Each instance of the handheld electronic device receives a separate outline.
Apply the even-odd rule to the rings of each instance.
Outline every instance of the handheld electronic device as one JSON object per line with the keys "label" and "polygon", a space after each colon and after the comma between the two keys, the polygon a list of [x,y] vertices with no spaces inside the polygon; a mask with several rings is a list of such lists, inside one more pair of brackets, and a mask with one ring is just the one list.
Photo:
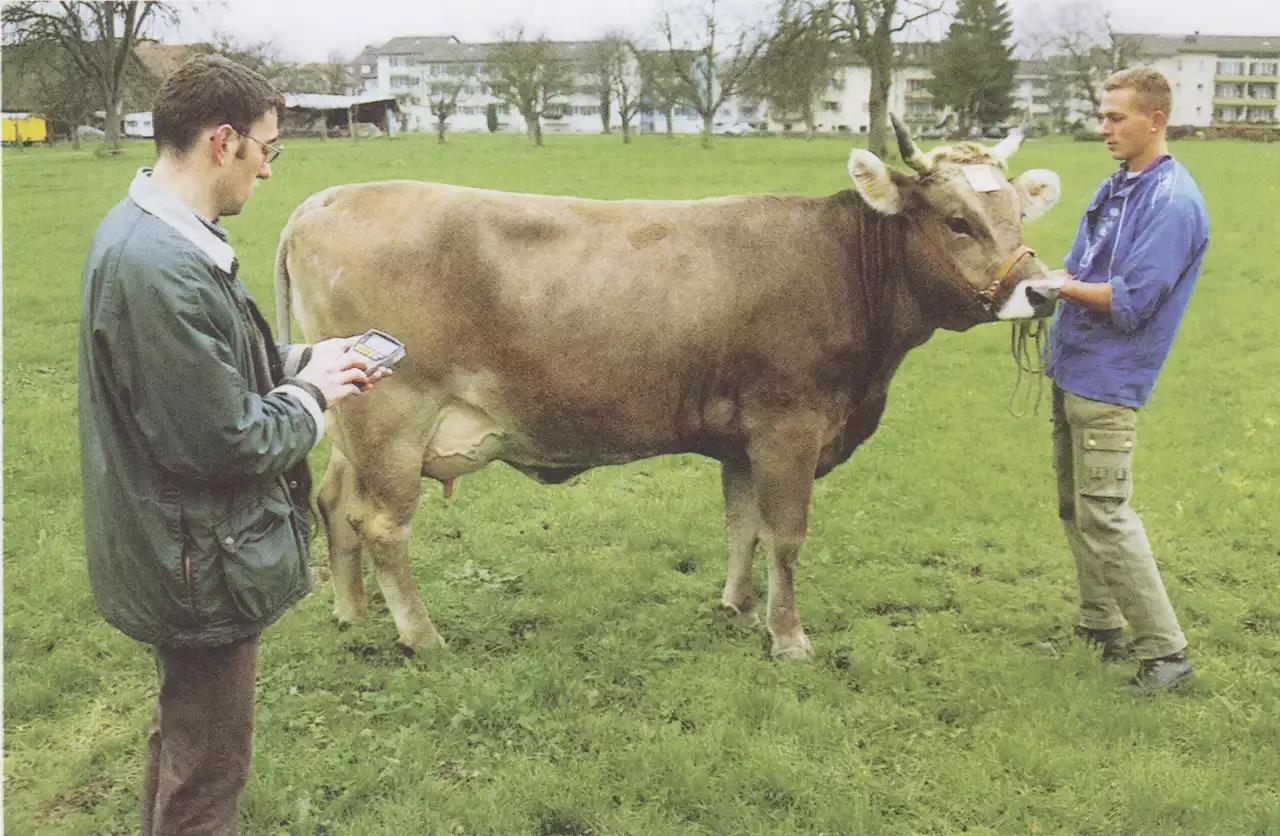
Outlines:
{"label": "handheld electronic device", "polygon": [[375,329],[371,329],[363,334],[351,350],[363,357],[367,365],[366,372],[371,374],[378,369],[392,366],[405,355],[405,347],[401,342],[388,334]]}

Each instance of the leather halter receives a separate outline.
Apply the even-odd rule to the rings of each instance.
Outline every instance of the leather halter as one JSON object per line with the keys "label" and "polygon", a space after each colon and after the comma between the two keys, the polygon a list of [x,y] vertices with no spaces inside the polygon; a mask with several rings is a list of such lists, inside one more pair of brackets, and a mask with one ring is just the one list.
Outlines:
{"label": "leather halter", "polygon": [[974,297],[983,310],[994,318],[997,313],[995,297],[1004,281],[1023,258],[1029,256],[1036,257],[1035,250],[1021,244],[1011,251],[991,282],[986,288],[979,290],[964,279],[953,267],[953,260],[947,258],[915,218],[908,215],[915,225],[921,241],[930,254],[944,269],[948,282]]}

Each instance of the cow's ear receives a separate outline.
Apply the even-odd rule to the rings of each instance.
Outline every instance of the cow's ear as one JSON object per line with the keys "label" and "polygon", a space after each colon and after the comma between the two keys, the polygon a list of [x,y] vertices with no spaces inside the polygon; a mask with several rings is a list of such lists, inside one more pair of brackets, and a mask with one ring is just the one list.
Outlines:
{"label": "cow's ear", "polygon": [[1057,202],[1060,196],[1060,176],[1052,171],[1041,169],[1034,169],[1023,172],[1012,181],[1020,199],[1022,218],[1026,220],[1033,220],[1041,216]]}
{"label": "cow's ear", "polygon": [[848,167],[858,193],[872,209],[882,214],[898,214],[903,211],[904,201],[903,189],[912,182],[911,178],[892,169],[872,153],[863,149],[855,149],[851,154]]}

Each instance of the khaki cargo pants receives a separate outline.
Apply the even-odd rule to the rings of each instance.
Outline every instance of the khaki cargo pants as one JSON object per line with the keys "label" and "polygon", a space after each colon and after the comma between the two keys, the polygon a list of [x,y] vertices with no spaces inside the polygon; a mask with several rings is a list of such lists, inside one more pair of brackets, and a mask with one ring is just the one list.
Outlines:
{"label": "khaki cargo pants", "polygon": [[1132,458],[1136,443],[1137,410],[1131,407],[1101,403],[1053,387],[1054,450],[1059,500],[1059,513],[1075,561],[1080,591],[1080,627],[1108,630],[1128,624],[1132,627],[1131,654],[1139,659],[1159,658],[1181,651],[1187,644],[1170,603],[1141,520],[1128,504],[1132,491]]}

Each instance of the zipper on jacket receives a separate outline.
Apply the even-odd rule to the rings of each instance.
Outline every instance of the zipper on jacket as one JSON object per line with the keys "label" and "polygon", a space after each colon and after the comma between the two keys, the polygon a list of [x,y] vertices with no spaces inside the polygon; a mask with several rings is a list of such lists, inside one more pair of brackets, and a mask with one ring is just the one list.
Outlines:
{"label": "zipper on jacket", "polygon": [[1126,194],[1122,199],[1122,206],[1119,220],[1117,224],[1111,257],[1109,262],[1107,279],[1109,282],[1113,275],[1114,266],[1114,262],[1120,239],[1123,228],[1123,224],[1127,210],[1127,206],[1130,195]]}

